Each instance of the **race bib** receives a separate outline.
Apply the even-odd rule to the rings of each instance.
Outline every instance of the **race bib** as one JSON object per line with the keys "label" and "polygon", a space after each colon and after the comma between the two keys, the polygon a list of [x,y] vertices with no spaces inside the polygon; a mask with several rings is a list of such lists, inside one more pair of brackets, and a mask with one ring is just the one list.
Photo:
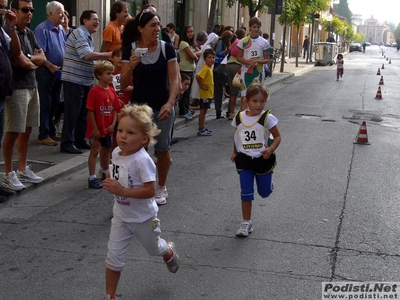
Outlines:
{"label": "race bib", "polygon": [[241,142],[243,146],[243,150],[246,151],[258,150],[264,147],[264,133],[263,129],[248,129],[244,128],[239,131],[239,137]]}
{"label": "race bib", "polygon": [[113,76],[113,83],[112,81],[115,91],[118,92],[121,90],[121,85],[120,81],[121,77],[121,74],[117,74]]}

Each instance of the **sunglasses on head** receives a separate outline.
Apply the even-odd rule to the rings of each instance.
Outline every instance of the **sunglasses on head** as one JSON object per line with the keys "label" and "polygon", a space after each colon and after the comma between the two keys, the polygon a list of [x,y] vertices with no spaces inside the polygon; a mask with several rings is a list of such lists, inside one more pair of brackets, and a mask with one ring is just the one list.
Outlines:
{"label": "sunglasses on head", "polygon": [[20,10],[24,13],[28,13],[29,12],[34,13],[34,8],[30,8],[24,7],[25,8],[20,8]]}
{"label": "sunglasses on head", "polygon": [[143,15],[144,14],[149,13],[150,12],[154,14],[152,10],[150,9],[144,9],[139,17],[139,21],[140,23],[141,18]]}

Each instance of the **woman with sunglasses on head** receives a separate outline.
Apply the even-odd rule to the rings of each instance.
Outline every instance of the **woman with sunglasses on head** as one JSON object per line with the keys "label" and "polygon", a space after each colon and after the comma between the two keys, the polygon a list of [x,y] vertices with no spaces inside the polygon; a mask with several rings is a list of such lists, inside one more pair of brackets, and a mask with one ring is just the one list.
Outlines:
{"label": "woman with sunglasses on head", "polygon": [[[179,84],[179,77],[176,59],[176,53],[172,44],[159,40],[159,34],[161,30],[159,18],[151,9],[145,9],[132,20],[127,23],[122,34],[122,41],[123,49],[121,73],[121,90],[130,85],[132,75],[134,88],[132,93],[130,102],[138,104],[147,104],[154,110],[154,120],[157,126],[161,129],[161,133],[156,138],[158,143],[154,146],[157,156],[158,184],[155,199],[159,205],[165,204],[168,193],[166,187],[166,182],[170,165],[170,151],[171,133],[175,117],[174,106]],[[140,52],[144,53],[146,56],[140,56]]]}

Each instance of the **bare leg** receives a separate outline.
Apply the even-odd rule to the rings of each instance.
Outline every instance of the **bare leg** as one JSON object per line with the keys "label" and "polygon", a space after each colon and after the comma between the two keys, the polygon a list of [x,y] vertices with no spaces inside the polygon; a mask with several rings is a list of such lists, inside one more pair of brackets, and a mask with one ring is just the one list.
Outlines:
{"label": "bare leg", "polygon": [[110,148],[104,147],[100,147],[100,165],[102,169],[103,170],[107,170],[109,169],[110,159]]}
{"label": "bare leg", "polygon": [[200,108],[199,119],[199,128],[201,129],[205,127],[205,118],[207,111],[207,109],[205,108],[201,109]]}
{"label": "bare leg", "polygon": [[100,143],[98,139],[93,139],[93,140],[90,152],[88,159],[88,163],[89,175],[95,175],[97,157],[99,153]]}
{"label": "bare leg", "polygon": [[27,157],[29,145],[29,141],[30,135],[32,131],[32,127],[27,127],[25,132],[23,133],[19,133],[17,142],[18,158],[18,170],[21,171],[25,171],[25,169],[27,165]]}
{"label": "bare leg", "polygon": [[232,95],[230,96],[229,107],[229,113],[232,114],[235,112],[235,107],[237,99],[237,95]]}
{"label": "bare leg", "polygon": [[110,295],[115,295],[118,284],[120,278],[121,272],[114,271],[107,268],[106,269],[106,293]]}
{"label": "bare leg", "polygon": [[251,220],[252,202],[253,201],[242,201],[242,212],[243,220]]}
{"label": "bare leg", "polygon": [[161,186],[165,186],[170,166],[170,152],[168,151],[157,151],[156,149],[157,155],[157,164],[158,180],[158,184]]}
{"label": "bare leg", "polygon": [[7,174],[13,170],[12,164],[13,156],[13,151],[15,143],[18,138],[19,133],[11,132],[6,132],[4,136],[3,143],[2,148],[3,146],[3,152],[5,164],[5,170],[6,174]]}

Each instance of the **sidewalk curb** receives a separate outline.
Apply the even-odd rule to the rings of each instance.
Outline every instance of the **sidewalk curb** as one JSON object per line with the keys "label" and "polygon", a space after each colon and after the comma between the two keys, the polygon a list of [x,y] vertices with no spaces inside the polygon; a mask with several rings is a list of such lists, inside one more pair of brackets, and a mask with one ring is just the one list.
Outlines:
{"label": "sidewalk curb", "polygon": [[52,183],[59,178],[65,176],[69,175],[81,169],[85,165],[87,165],[89,155],[90,151],[88,150],[82,154],[75,155],[74,157],[63,162],[52,166],[41,171],[36,173],[39,176],[44,178],[43,182],[39,184],[27,183],[22,183],[25,185],[25,189],[16,192],[11,198],[15,199],[25,194],[24,191],[29,191],[34,188]]}

